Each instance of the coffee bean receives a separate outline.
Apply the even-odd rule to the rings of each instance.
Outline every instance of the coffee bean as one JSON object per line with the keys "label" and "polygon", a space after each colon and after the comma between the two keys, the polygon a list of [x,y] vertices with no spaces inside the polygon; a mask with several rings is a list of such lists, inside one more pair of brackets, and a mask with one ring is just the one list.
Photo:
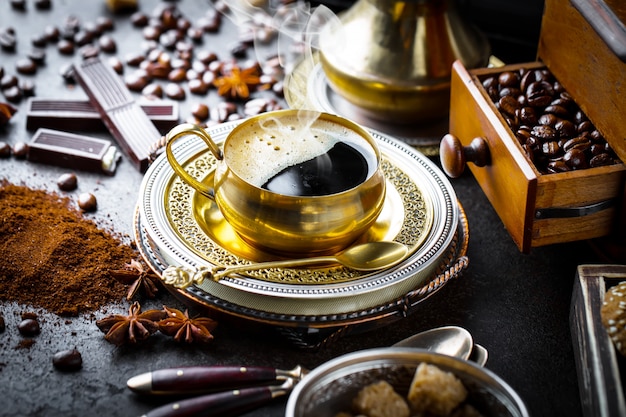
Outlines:
{"label": "coffee bean", "polygon": [[24,0],[11,0],[10,3],[12,8],[16,10],[20,10],[22,11],[26,10],[26,1]]}
{"label": "coffee bean", "polygon": [[605,152],[597,155],[596,155],[590,159],[589,164],[592,167],[596,167],[610,165],[615,164],[615,160],[609,155],[610,154]]}
{"label": "coffee bean", "polygon": [[132,73],[125,76],[124,79],[125,84],[129,90],[139,92],[147,86],[149,82],[148,78],[142,73],[136,71]]}
{"label": "coffee bean", "polygon": [[22,98],[22,92],[18,86],[14,86],[6,89],[2,92],[5,98],[10,102],[15,103],[19,102]]}
{"label": "coffee bean", "polygon": [[42,48],[45,47],[48,41],[46,35],[44,34],[36,34],[31,37],[31,44],[36,47]]}
{"label": "coffee bean", "polygon": [[10,145],[5,142],[0,142],[0,158],[8,158],[11,156],[12,150]]}
{"label": "coffee bean", "polygon": [[60,32],[57,26],[50,25],[46,26],[44,30],[44,34],[48,42],[53,43],[53,42],[57,42],[60,36]]}
{"label": "coffee bean", "polygon": [[114,30],[114,22],[110,17],[104,16],[100,16],[96,18],[96,24],[101,32],[110,31]]}
{"label": "coffee bean", "polygon": [[57,185],[60,190],[65,191],[74,191],[77,187],[77,176],[73,173],[65,173],[60,176],[57,180]]}
{"label": "coffee bean", "polygon": [[175,83],[168,83],[165,87],[164,92],[166,96],[174,100],[184,100],[186,96],[185,91],[181,86]]}
{"label": "coffee bean", "polygon": [[27,55],[29,59],[30,59],[38,65],[42,65],[45,63],[46,53],[44,49],[38,48],[33,48]]}
{"label": "coffee bean", "polygon": [[200,103],[198,103],[193,106],[191,110],[191,114],[196,118],[202,121],[206,120],[209,116],[209,108],[206,104]]}
{"label": "coffee bean", "polygon": [[75,84],[76,80],[74,76],[74,69],[73,64],[69,63],[61,66],[59,70],[59,73],[66,83],[71,84]]}
{"label": "coffee bean", "polygon": [[3,316],[1,314],[0,316],[0,333],[3,333],[5,331],[6,327],[5,321]]}
{"label": "coffee bean", "polygon": [[15,66],[18,73],[31,75],[36,73],[37,69],[37,65],[31,58],[25,57],[27,58],[21,58],[16,61]]}
{"label": "coffee bean", "polygon": [[154,83],[152,83],[147,85],[142,89],[141,94],[146,97],[153,97],[162,98],[163,96],[163,90],[160,84]]}
{"label": "coffee bean", "polygon": [[35,94],[35,85],[33,81],[29,79],[24,79],[20,81],[18,86],[23,96],[26,97],[34,96]]}
{"label": "coffee bean", "polygon": [[62,39],[58,41],[57,46],[57,50],[63,55],[70,55],[74,53],[74,49],[75,49],[73,41],[65,39]]}
{"label": "coffee bean", "polygon": [[121,60],[117,57],[113,56],[115,57],[110,57],[107,61],[108,63],[118,75],[119,75],[123,74],[124,70],[123,64]]}
{"label": "coffee bean", "polygon": [[117,45],[115,41],[112,36],[106,35],[102,35],[98,40],[98,45],[102,51],[106,52],[107,53],[115,53],[117,49]]}
{"label": "coffee bean", "polygon": [[52,4],[51,0],[35,0],[34,4],[37,9],[41,10],[45,10],[50,9]]}
{"label": "coffee bean", "polygon": [[27,337],[31,337],[35,336],[39,334],[41,329],[39,323],[36,319],[28,318],[21,321],[18,325],[18,330],[22,335]]}
{"label": "coffee bean", "polygon": [[19,85],[18,84],[18,79],[16,76],[9,74],[4,74],[0,80],[0,89],[4,90],[5,89]]}
{"label": "coffee bean", "polygon": [[72,372],[80,370],[82,367],[82,356],[80,352],[74,348],[70,350],[66,350],[55,353],[52,360],[53,362],[53,366],[58,370],[64,372]]}
{"label": "coffee bean", "polygon": [[23,159],[27,156],[28,150],[28,145],[24,142],[19,141],[13,145],[12,152],[13,156],[17,158],[18,159]]}
{"label": "coffee bean", "polygon": [[204,82],[203,80],[199,79],[193,79],[189,81],[188,86],[191,93],[201,95],[206,94],[209,88],[209,85]]}
{"label": "coffee bean", "polygon": [[81,193],[78,197],[78,204],[79,208],[86,212],[93,212],[97,210],[97,199],[93,194],[89,193]]}
{"label": "coffee bean", "polygon": [[4,30],[0,30],[0,48],[5,51],[14,52],[17,42],[16,38],[14,34],[11,30],[7,29],[2,29]]}
{"label": "coffee bean", "polygon": [[148,23],[148,16],[144,13],[140,11],[133,13],[130,18],[131,23],[135,26],[138,27],[143,27],[147,25]]}

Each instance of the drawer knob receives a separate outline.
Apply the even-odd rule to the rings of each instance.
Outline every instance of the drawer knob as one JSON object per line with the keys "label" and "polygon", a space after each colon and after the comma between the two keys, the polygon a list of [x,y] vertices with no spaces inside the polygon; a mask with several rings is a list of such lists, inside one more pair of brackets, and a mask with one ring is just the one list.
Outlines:
{"label": "drawer knob", "polygon": [[489,164],[490,160],[490,153],[486,139],[480,137],[474,138],[468,146],[464,147],[458,138],[451,134],[446,134],[442,139],[440,143],[440,158],[443,169],[448,176],[452,178],[458,178],[464,171],[465,166],[467,162],[471,162],[479,167],[483,167]]}

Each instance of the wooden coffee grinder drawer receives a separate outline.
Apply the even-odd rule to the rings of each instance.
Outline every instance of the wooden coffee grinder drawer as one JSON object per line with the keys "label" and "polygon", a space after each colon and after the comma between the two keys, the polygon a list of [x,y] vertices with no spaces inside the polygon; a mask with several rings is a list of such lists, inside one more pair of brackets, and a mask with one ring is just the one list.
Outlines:
{"label": "wooden coffee grinder drawer", "polygon": [[[442,140],[440,151],[442,165],[449,176],[456,177],[468,166],[520,250],[527,253],[533,247],[618,234],[624,239],[626,211],[624,207],[626,168],[620,161],[626,161],[626,66],[619,43],[616,49],[602,40],[590,22],[597,24],[598,16],[607,17],[598,0],[546,0],[537,62],[500,67],[466,70],[460,62],[453,64],[449,132]],[[550,88],[541,82],[550,79]],[[626,33],[623,33],[624,47],[626,52]],[[551,99],[546,101],[549,92]]]}

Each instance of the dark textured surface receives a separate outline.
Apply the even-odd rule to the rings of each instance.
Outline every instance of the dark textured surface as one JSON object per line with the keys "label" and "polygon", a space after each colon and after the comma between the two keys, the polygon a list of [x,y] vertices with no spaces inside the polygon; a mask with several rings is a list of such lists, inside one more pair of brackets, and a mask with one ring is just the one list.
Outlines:
{"label": "dark textured surface", "polygon": [[[161,336],[153,337],[139,347],[116,347],[106,342],[94,321],[113,312],[126,312],[128,303],[122,302],[90,315],[67,319],[27,306],[1,303],[0,310],[6,320],[6,331],[0,334],[0,416],[138,416],[159,404],[135,396],[125,388],[126,379],[136,374],[163,367],[208,364],[241,364],[274,366],[286,369],[299,364],[311,368],[341,354],[364,348],[390,345],[416,332],[442,325],[462,325],[472,332],[476,342],[486,346],[490,354],[487,366],[517,390],[534,416],[580,416],[581,410],[568,319],[573,281],[577,264],[597,261],[583,242],[534,249],[529,255],[520,254],[471,174],[451,182],[468,216],[470,228],[469,267],[463,276],[450,282],[439,292],[421,304],[412,316],[384,328],[358,335],[349,335],[316,352],[299,351],[271,330],[260,326],[243,328],[224,321],[217,330],[215,343],[208,348],[186,347]],[[98,199],[98,211],[90,215],[104,227],[126,235],[131,235],[134,206],[142,175],[125,159],[114,177],[79,172],[79,189],[69,194],[74,199],[82,192],[93,192]],[[12,11],[9,0],[0,0],[0,27],[13,26],[18,33],[19,44],[16,53],[0,53],[0,64],[13,73],[13,62],[30,49],[29,38],[50,22],[58,24],[71,13],[87,20],[108,12],[102,1],[54,1],[51,11],[39,11],[27,0],[27,12]],[[0,177],[35,188],[55,189],[56,178],[68,170],[12,159],[0,159]],[[58,73],[60,64],[81,58],[60,56],[54,48],[49,46],[46,66],[35,75],[38,96],[85,98],[80,88],[65,84]],[[39,316],[43,328],[30,348],[17,348],[23,337],[16,331],[21,313],[34,310]],[[0,128],[0,141],[12,144],[30,139],[32,133],[25,130],[26,102],[21,102],[19,111],[6,128]],[[141,33],[120,16],[113,35],[118,41],[118,57],[138,48]],[[53,353],[76,347],[83,355],[83,369],[76,373],[61,373],[52,367]],[[218,35],[205,36],[205,46],[225,52],[235,35],[235,28],[227,20]],[[247,415],[276,417],[284,414],[285,399],[281,399]],[[210,5],[207,1],[175,2],[189,16],[197,16]],[[164,305],[183,307],[167,294],[161,294],[160,298],[144,305],[144,309]],[[141,9],[152,10],[157,1],[140,1]],[[188,118],[188,107],[182,106],[181,117]],[[200,99],[188,97],[185,106]],[[101,132],[98,137],[111,138]]]}

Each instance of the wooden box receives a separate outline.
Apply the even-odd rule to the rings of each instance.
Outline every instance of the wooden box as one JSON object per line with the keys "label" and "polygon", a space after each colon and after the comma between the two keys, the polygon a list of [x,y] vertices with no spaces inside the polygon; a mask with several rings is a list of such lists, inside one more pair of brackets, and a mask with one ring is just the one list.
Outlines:
{"label": "wooden box", "polygon": [[[466,163],[469,167],[521,252],[529,252],[532,247],[564,242],[602,237],[626,230],[623,224],[626,211],[624,205],[626,166],[619,164],[554,173],[542,174],[526,155],[515,134],[482,85],[484,79],[502,72],[547,67],[604,137],[621,161],[626,161],[626,66],[618,46],[617,54],[599,35],[578,8],[595,7],[600,0],[546,0],[537,62],[500,67],[466,70],[460,62],[454,63],[451,83],[450,132],[442,141],[440,154],[444,170],[452,177],[460,175]],[[624,27],[617,25],[615,29],[624,31]]]}

